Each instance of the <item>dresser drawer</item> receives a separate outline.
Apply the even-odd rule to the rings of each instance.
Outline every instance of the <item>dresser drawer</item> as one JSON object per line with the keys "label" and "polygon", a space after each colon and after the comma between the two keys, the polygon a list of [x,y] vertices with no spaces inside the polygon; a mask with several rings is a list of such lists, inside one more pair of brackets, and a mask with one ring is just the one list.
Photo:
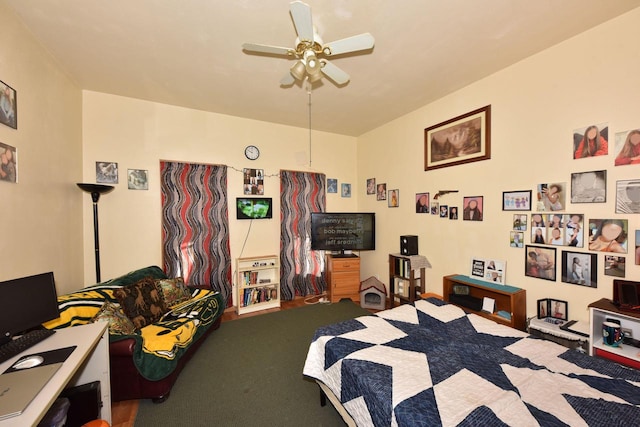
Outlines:
{"label": "dresser drawer", "polygon": [[332,261],[332,268],[333,272],[350,271],[354,271],[354,270],[359,272],[360,268],[360,258],[353,258],[335,259],[335,257]]}

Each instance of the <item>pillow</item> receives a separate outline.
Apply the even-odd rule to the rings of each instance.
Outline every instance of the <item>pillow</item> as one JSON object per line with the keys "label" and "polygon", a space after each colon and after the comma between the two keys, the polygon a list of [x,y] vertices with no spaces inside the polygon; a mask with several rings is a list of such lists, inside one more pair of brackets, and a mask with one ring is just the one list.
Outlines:
{"label": "pillow", "polygon": [[124,287],[114,291],[114,294],[127,317],[132,321],[136,329],[140,329],[159,320],[167,309],[161,294],[158,289],[153,278],[146,277],[133,284]]}
{"label": "pillow", "polygon": [[186,286],[182,277],[179,277],[174,279],[157,279],[155,282],[161,292],[166,306],[171,307],[188,300],[191,298],[191,292]]}
{"label": "pillow", "polygon": [[119,335],[130,335],[135,333],[135,327],[131,320],[125,315],[120,306],[110,302],[105,302],[97,314],[93,317],[92,322],[103,321],[107,321],[109,324],[109,333]]}

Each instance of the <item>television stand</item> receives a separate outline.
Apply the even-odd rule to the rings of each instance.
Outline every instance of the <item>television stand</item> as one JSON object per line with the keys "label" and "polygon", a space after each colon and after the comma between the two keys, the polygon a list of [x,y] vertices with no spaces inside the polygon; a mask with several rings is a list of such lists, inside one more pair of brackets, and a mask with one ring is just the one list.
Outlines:
{"label": "television stand", "polygon": [[350,298],[355,304],[360,304],[360,258],[352,254],[337,255],[331,254],[326,254],[326,260],[327,296],[330,302],[338,302],[344,298]]}

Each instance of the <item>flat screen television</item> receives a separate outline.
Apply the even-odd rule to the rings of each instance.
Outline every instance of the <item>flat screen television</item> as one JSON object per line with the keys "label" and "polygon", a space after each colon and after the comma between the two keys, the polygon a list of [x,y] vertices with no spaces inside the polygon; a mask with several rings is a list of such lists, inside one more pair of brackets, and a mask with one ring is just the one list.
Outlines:
{"label": "flat screen television", "polygon": [[238,197],[236,200],[236,214],[237,219],[267,219],[272,218],[272,198],[260,198]]}
{"label": "flat screen television", "polygon": [[0,345],[9,341],[14,336],[40,326],[41,324],[59,317],[57,297],[53,272],[49,272],[36,275],[0,282]]}
{"label": "flat screen television", "polygon": [[343,254],[347,251],[355,250],[359,251],[370,250],[375,250],[375,213],[311,213],[311,246],[313,250],[325,250]]}

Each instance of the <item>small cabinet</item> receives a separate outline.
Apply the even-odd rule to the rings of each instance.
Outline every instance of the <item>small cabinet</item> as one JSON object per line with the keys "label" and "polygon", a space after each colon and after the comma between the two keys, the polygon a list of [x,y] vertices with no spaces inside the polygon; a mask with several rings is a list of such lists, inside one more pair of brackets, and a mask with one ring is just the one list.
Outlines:
{"label": "small cabinet", "polygon": [[356,303],[360,304],[359,286],[360,288],[360,257],[353,255],[348,255],[342,256],[329,254],[326,256],[327,266],[327,291],[329,302],[337,302],[344,298],[349,298]]}
{"label": "small cabinet", "polygon": [[420,294],[425,293],[425,267],[417,264],[419,259],[427,259],[419,255],[413,256],[405,256],[398,254],[389,254],[389,276],[390,298],[391,309],[397,304],[411,303],[420,298]]}
{"label": "small cabinet", "polygon": [[[462,275],[450,275],[443,277],[443,296],[444,300],[459,306],[464,310],[526,332],[526,290],[512,286],[495,284],[475,279]],[[481,310],[481,305],[484,297],[492,298],[495,302],[495,311],[491,313]],[[454,286],[462,286],[466,294],[463,298],[456,298],[460,292],[454,292]],[[479,306],[475,306],[475,301],[479,301]]]}
{"label": "small cabinet", "polygon": [[640,369],[640,349],[628,342],[627,337],[623,340],[622,344],[617,347],[605,345],[603,341],[603,322],[613,320],[620,323],[621,329],[632,336],[628,338],[640,339],[640,313],[621,311],[607,299],[604,298],[589,305],[590,315],[590,325],[589,354],[593,356],[597,356],[605,358],[633,368]]}
{"label": "small cabinet", "polygon": [[237,312],[239,315],[261,310],[280,307],[279,264],[278,257],[274,255],[269,256],[238,258],[236,261],[237,287]]}

